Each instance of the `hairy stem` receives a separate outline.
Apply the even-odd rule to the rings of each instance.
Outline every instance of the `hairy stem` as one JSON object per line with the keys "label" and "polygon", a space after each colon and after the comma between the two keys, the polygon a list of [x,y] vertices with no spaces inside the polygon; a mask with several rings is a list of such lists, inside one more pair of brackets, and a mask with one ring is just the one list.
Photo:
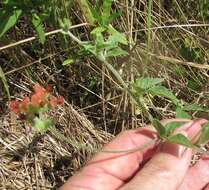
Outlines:
{"label": "hairy stem", "polygon": [[122,153],[120,154],[127,153],[132,153],[138,151],[142,151],[149,147],[150,146],[156,144],[159,140],[159,138],[156,138],[149,141],[149,142],[144,145],[143,146],[130,149],[126,150],[103,150],[100,152],[109,153]]}
{"label": "hairy stem", "polygon": [[[131,91],[129,88],[129,87],[123,79],[118,72],[106,59],[104,55],[97,55],[96,53],[92,52],[102,63],[106,64],[105,65],[112,73],[118,81],[122,87],[130,96],[135,102],[142,110],[142,111],[149,119],[151,123],[153,120],[153,118],[151,114],[150,114],[146,108],[146,106],[139,100],[135,96]],[[62,33],[68,34],[71,38],[72,39],[78,43],[79,45],[83,46],[87,43],[85,42],[83,42],[74,35],[69,31],[65,32]]]}

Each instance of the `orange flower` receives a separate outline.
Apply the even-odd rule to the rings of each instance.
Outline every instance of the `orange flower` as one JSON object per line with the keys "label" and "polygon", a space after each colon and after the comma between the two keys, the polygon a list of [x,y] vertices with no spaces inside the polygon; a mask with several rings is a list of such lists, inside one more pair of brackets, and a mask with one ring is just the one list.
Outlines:
{"label": "orange flower", "polygon": [[47,90],[38,84],[35,84],[34,87],[35,94],[32,95],[31,100],[31,104],[36,107],[44,106],[47,102],[47,96],[49,93]]}
{"label": "orange flower", "polygon": [[12,111],[17,114],[20,114],[20,111],[19,106],[20,102],[18,101],[11,101],[9,106],[11,110]]}
{"label": "orange flower", "polygon": [[21,102],[19,101],[11,101],[10,106],[11,111],[15,112],[14,113],[18,114],[18,115],[22,113],[26,113],[28,108],[28,106],[30,102],[30,101],[29,97],[25,97]]}
{"label": "orange flower", "polygon": [[46,93],[47,91],[45,88],[40,85],[41,84],[36,83],[33,88],[34,88],[35,93],[39,92]]}
{"label": "orange flower", "polygon": [[56,107],[58,105],[63,105],[64,103],[64,97],[61,96],[57,98],[53,96],[50,98],[50,104],[52,107]]}
{"label": "orange flower", "polygon": [[32,94],[31,101],[32,106],[37,107],[44,106],[46,103],[46,93],[42,92],[44,91],[40,91],[38,92],[33,95]]}
{"label": "orange flower", "polygon": [[52,86],[48,86],[46,89],[40,85],[39,84],[35,84],[34,87],[34,95],[33,93],[30,99],[30,97],[26,97],[21,101],[11,101],[10,106],[11,111],[12,111],[20,116],[19,117],[23,116],[27,118],[28,117],[35,117],[35,112],[29,110],[29,105],[30,105],[35,108],[38,108],[34,110],[36,110],[45,106],[45,105],[50,106],[53,108],[54,108],[58,105],[60,105],[64,104],[64,99],[62,96],[58,97],[51,95],[52,90],[53,90]]}
{"label": "orange flower", "polygon": [[23,102],[20,102],[19,106],[21,113],[26,113],[28,109],[28,107],[30,103],[30,98],[29,97],[25,97],[22,101]]}

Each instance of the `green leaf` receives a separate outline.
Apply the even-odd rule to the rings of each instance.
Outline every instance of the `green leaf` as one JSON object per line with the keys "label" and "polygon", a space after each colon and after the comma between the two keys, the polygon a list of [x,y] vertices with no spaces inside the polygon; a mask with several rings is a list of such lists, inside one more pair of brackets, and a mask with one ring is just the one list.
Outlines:
{"label": "green leaf", "polygon": [[202,131],[199,139],[198,144],[203,145],[205,145],[209,140],[209,122],[202,127]]}
{"label": "green leaf", "polygon": [[176,112],[176,118],[181,118],[188,119],[192,119],[192,116],[190,115],[186,112],[181,109],[182,108],[177,107]]}
{"label": "green leaf", "polygon": [[125,35],[124,34],[119,32],[114,28],[111,26],[108,27],[108,32],[111,36],[110,35],[110,40],[113,41],[126,45],[128,45],[128,42]]}
{"label": "green leaf", "polygon": [[67,18],[62,18],[64,19],[59,19],[59,23],[61,28],[65,31],[68,31],[71,25],[72,25],[70,20]]}
{"label": "green leaf", "polygon": [[88,44],[84,44],[83,46],[85,50],[90,52],[95,55],[96,55],[96,46],[94,44],[86,43]]}
{"label": "green leaf", "polygon": [[65,66],[70,65],[74,63],[74,60],[72,59],[66,59],[63,63],[62,65]]}
{"label": "green leaf", "polygon": [[146,90],[157,85],[158,84],[162,83],[164,80],[163,78],[158,78],[144,77],[146,78],[142,77],[140,78],[138,78],[135,82],[134,86],[135,86],[141,89]]}
{"label": "green leaf", "polygon": [[119,47],[116,48],[109,51],[108,52],[106,56],[107,57],[112,57],[123,56],[128,55],[128,52],[124,50]]}
{"label": "green leaf", "polygon": [[104,25],[108,25],[109,24],[109,20],[111,11],[112,1],[114,0],[104,0],[103,7],[103,12],[102,17],[103,23]]}
{"label": "green leaf", "polygon": [[34,126],[39,132],[43,133],[47,131],[48,129],[49,131],[49,129],[53,124],[53,123],[52,119],[41,119],[37,117],[35,118],[34,119]]}
{"label": "green leaf", "polygon": [[106,50],[109,51],[118,47],[119,47],[118,41],[115,41],[115,40],[114,36],[109,36],[108,40],[104,43],[106,43]]}
{"label": "green leaf", "polygon": [[0,65],[0,79],[2,80],[5,90],[7,94],[7,96],[10,102],[11,97],[10,96],[9,86],[8,85],[7,80],[3,71]]}
{"label": "green leaf", "polygon": [[179,101],[176,97],[170,90],[163,86],[155,86],[147,90],[147,92],[153,95],[158,95],[156,96],[164,97],[169,99],[176,105],[178,105]]}
{"label": "green leaf", "polygon": [[152,124],[155,128],[159,134],[160,137],[165,138],[166,136],[166,131],[165,127],[161,124],[159,120],[155,119],[152,121]]}
{"label": "green leaf", "polygon": [[8,11],[4,12],[1,16],[0,19],[1,23],[0,24],[0,38],[10,29],[15,25],[22,14],[22,10],[20,9],[16,9],[18,10]]}
{"label": "green leaf", "polygon": [[190,104],[183,107],[183,110],[186,111],[205,111],[207,110],[200,105],[195,103],[194,104]]}
{"label": "green leaf", "polygon": [[97,35],[102,33],[107,29],[104,27],[98,27],[94,28],[91,32],[91,34],[96,36]]}
{"label": "green leaf", "polygon": [[103,51],[105,47],[104,36],[100,33],[99,32],[96,36],[96,52],[98,56],[101,52],[103,52]]}
{"label": "green leaf", "polygon": [[174,143],[186,146],[187,147],[193,147],[193,145],[191,141],[185,136],[182,134],[178,134],[171,136],[167,138],[168,141]]}
{"label": "green leaf", "polygon": [[43,44],[44,44],[46,39],[44,29],[44,27],[41,19],[36,13],[32,13],[32,22],[35,29],[39,37],[40,42]]}
{"label": "green leaf", "polygon": [[174,121],[176,122],[172,122],[165,125],[166,133],[168,135],[170,135],[172,133],[178,128],[184,125],[186,123],[184,122],[180,122]]}

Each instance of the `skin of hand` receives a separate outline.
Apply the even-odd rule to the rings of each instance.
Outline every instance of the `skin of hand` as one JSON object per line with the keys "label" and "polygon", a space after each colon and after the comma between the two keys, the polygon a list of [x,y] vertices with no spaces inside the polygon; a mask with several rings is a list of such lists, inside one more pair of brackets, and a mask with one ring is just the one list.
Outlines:
{"label": "skin of hand", "polygon": [[[145,145],[149,143],[149,142],[157,137],[156,132],[150,124],[150,126],[144,127],[134,130],[125,131],[120,134],[110,143],[103,148],[104,151],[98,153],[88,162],[84,168],[68,180],[59,190],[154,190],[209,190],[209,161],[208,156],[204,156],[194,165],[190,167],[190,162],[195,151],[180,145],[168,143],[169,142],[161,143],[157,142],[147,147]],[[195,121],[180,119],[163,120],[162,123],[164,124],[175,121],[184,121],[188,123],[179,128],[177,132],[184,134],[190,139],[194,139],[200,132],[201,128],[207,121],[203,119],[193,120]],[[132,152],[114,153],[108,153],[104,150],[129,150],[137,147],[145,147],[144,149]]]}

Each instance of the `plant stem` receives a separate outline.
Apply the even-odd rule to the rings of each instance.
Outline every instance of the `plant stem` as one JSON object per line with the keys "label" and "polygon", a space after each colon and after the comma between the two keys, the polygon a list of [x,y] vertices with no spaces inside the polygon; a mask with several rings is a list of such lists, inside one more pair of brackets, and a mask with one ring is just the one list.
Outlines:
{"label": "plant stem", "polygon": [[151,123],[153,121],[153,117],[152,116],[148,111],[143,103],[137,99],[133,93],[131,91],[128,86],[114,67],[104,59],[100,59],[113,74],[116,78],[121,84],[124,90],[128,91],[127,92],[136,103],[142,110],[142,111],[149,119]]}
{"label": "plant stem", "polygon": [[122,150],[103,150],[100,152],[109,153],[122,153],[120,154],[127,153],[132,153],[138,151],[142,151],[149,147],[149,146],[153,145],[159,141],[159,138],[155,138],[149,141],[149,142],[144,145],[140,147],[132,148],[134,149]]}
{"label": "plant stem", "polygon": [[[92,52],[102,63],[106,64],[105,65],[112,73],[116,78],[124,90],[128,91],[127,92],[130,96],[142,110],[143,113],[147,116],[151,123],[152,123],[153,119],[152,115],[150,114],[143,103],[135,97],[135,96],[131,91],[126,83],[115,68],[107,61],[104,55],[97,55],[96,53]],[[69,31],[65,32],[63,31],[64,34],[68,34],[71,38],[79,44],[79,45],[84,46],[86,43],[80,40],[74,35]]]}

